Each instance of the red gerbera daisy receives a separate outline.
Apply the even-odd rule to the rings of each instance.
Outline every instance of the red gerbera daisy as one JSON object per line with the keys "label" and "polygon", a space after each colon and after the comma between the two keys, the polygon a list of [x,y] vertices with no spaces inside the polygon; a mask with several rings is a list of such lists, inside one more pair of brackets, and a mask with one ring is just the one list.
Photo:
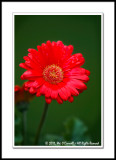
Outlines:
{"label": "red gerbera daisy", "polygon": [[89,71],[80,67],[84,64],[85,60],[82,55],[81,53],[76,53],[78,54],[71,55],[73,51],[73,46],[71,45],[67,46],[62,43],[62,41],[53,42],[47,41],[47,43],[42,43],[42,45],[41,46],[37,46],[38,51],[34,49],[28,49],[29,53],[28,52],[28,56],[24,56],[25,63],[21,63],[20,66],[21,67],[27,70],[28,71],[25,71],[21,77],[22,80],[29,80],[29,81],[25,83],[25,89],[29,90],[30,93],[36,93],[37,98],[38,97],[42,95],[45,95],[45,99],[48,104],[51,103],[52,99],[56,99],[58,103],[63,103],[63,101],[66,101],[73,102],[73,96],[78,96],[82,91],[87,89],[86,85],[83,83],[88,81],[89,80],[88,76],[90,73]]}

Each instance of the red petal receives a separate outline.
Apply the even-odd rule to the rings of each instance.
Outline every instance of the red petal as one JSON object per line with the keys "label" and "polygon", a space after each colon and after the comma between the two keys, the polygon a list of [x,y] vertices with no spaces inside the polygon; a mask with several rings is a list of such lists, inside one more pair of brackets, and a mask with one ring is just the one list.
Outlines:
{"label": "red petal", "polygon": [[51,103],[52,99],[50,98],[46,98],[45,96],[46,103],[49,104]]}
{"label": "red petal", "polygon": [[29,70],[27,71],[26,71],[22,74],[21,79],[24,80],[28,79],[29,80],[34,80],[40,77],[41,76],[43,75],[39,72],[33,71],[34,70]]}
{"label": "red petal", "polygon": [[59,104],[62,104],[63,102],[63,101],[60,97],[59,95],[57,98],[58,99],[56,99]]}
{"label": "red petal", "polygon": [[83,68],[77,67],[73,68],[68,71],[66,71],[65,70],[64,75],[77,75],[77,74],[81,75],[86,74],[87,76],[86,71],[88,71]]}
{"label": "red petal", "polygon": [[36,92],[36,91],[32,86],[29,90],[29,91],[31,94],[35,94]]}
{"label": "red petal", "polygon": [[75,79],[82,80],[84,82],[88,82],[89,81],[89,77],[85,75],[79,75],[75,76],[76,75],[72,76],[69,76],[70,78]]}
{"label": "red petal", "polygon": [[36,96],[39,97],[41,96],[40,89],[38,87],[37,91]]}
{"label": "red petal", "polygon": [[20,86],[16,85],[15,88],[15,92],[19,91],[21,88]]}
{"label": "red petal", "polygon": [[82,54],[78,53],[73,55],[64,63],[63,67],[64,71],[70,68],[72,68],[78,66],[79,67],[84,64],[85,60],[82,56]]}
{"label": "red petal", "polygon": [[85,70],[87,76],[88,75],[89,76],[90,75],[90,71],[89,70]]}
{"label": "red petal", "polygon": [[68,47],[68,54],[70,57],[72,53],[74,48],[72,47],[74,46],[70,45]]}
{"label": "red petal", "polygon": [[82,81],[78,80],[76,80],[76,85],[77,89],[86,90],[87,88],[87,87]]}
{"label": "red petal", "polygon": [[68,101],[72,103],[74,100],[73,96],[70,96],[68,99]]}
{"label": "red petal", "polygon": [[76,96],[80,95],[79,94],[78,90],[71,85],[72,84],[68,85],[67,83],[67,89],[68,87],[71,93],[71,95]]}
{"label": "red petal", "polygon": [[29,69],[31,68],[29,67],[24,63],[20,63],[19,65],[20,67],[28,70]]}
{"label": "red petal", "polygon": [[62,100],[66,101],[68,98],[66,94],[67,93],[64,93],[62,89],[59,89],[58,91],[59,95]]}
{"label": "red petal", "polygon": [[51,97],[51,93],[52,89],[51,88],[51,84],[50,84],[47,82],[45,82],[44,86],[45,84],[45,97]]}
{"label": "red petal", "polygon": [[51,97],[52,99],[56,99],[58,95],[58,91],[56,90],[52,90],[51,93]]}

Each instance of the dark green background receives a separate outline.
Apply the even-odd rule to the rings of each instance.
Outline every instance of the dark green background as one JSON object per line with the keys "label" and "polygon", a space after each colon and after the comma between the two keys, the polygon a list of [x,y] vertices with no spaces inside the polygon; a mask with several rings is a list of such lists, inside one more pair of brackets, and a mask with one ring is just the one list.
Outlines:
{"label": "dark green background", "polygon": [[[91,71],[90,80],[87,85],[88,89],[78,96],[74,98],[74,103],[65,102],[60,106],[55,100],[50,104],[46,122],[43,129],[43,133],[55,133],[59,134],[63,129],[63,122],[69,117],[75,116],[83,121],[88,128],[89,132],[93,142],[101,142],[101,16],[99,15],[16,15],[15,18],[15,84],[22,85],[24,81],[19,78],[24,71],[25,70],[19,67],[19,63],[24,62],[23,57],[28,54],[27,48],[32,48],[36,49],[38,45],[48,40],[52,41],[56,41],[61,40],[66,45],[73,45],[74,49],[73,53],[82,53],[85,59],[85,63],[82,67]],[[31,103],[28,113],[28,135],[35,135],[36,130],[43,110],[44,101],[44,97],[35,98]]]}

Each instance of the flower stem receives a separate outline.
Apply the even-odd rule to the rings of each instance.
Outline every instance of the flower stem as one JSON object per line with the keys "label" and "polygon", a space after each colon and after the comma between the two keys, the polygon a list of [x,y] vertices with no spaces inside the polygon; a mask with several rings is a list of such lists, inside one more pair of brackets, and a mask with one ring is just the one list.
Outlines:
{"label": "flower stem", "polygon": [[27,115],[27,111],[26,110],[22,112],[23,120],[23,143],[25,146],[26,143],[26,139],[27,141],[26,137],[27,139],[26,134],[26,123]]}
{"label": "flower stem", "polygon": [[39,124],[37,132],[35,139],[35,145],[37,145],[39,141],[41,130],[44,123],[47,112],[48,108],[48,104],[45,102],[44,110]]}

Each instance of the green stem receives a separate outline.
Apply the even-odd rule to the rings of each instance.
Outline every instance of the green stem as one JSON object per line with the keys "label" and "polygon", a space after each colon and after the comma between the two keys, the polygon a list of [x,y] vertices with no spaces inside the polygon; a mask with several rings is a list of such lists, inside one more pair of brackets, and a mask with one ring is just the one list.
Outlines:
{"label": "green stem", "polygon": [[27,139],[26,134],[26,123],[27,115],[27,111],[26,110],[22,112],[23,120],[23,143],[25,146],[26,143],[26,139],[27,141],[26,137]]}
{"label": "green stem", "polygon": [[45,102],[44,110],[40,121],[36,135],[35,139],[35,143],[33,144],[37,145],[39,141],[41,130],[44,123],[47,112],[48,108],[48,104]]}

